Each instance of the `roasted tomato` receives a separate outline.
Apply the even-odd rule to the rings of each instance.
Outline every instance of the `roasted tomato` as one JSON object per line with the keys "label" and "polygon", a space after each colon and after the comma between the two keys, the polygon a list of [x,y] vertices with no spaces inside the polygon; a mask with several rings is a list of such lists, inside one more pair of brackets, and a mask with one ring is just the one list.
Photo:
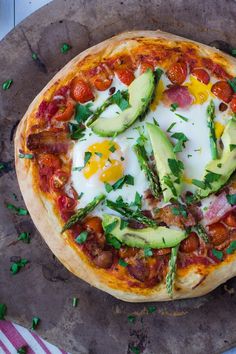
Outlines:
{"label": "roasted tomato", "polygon": [[54,173],[50,179],[50,186],[53,191],[58,191],[62,189],[65,185],[67,182],[69,178],[69,174],[66,172],[60,169]]}
{"label": "roasted tomato", "polygon": [[228,237],[228,231],[226,227],[226,226],[219,222],[218,222],[209,226],[208,231],[209,229],[210,239],[214,246],[217,246],[224,242]]}
{"label": "roasted tomato", "polygon": [[58,206],[61,212],[62,211],[73,211],[75,208],[77,204],[77,202],[76,200],[69,197],[65,195],[60,195],[57,200]]}
{"label": "roasted tomato", "polygon": [[225,81],[218,81],[212,86],[211,90],[214,95],[218,98],[226,103],[229,103],[231,100],[233,95],[233,91],[230,85]]}
{"label": "roasted tomato", "polygon": [[171,252],[171,248],[165,248],[161,249],[157,249],[153,250],[153,255],[156,256],[164,256],[162,255],[170,254]]}
{"label": "roasted tomato", "polygon": [[187,238],[182,241],[181,242],[180,247],[180,251],[184,253],[189,253],[193,252],[197,250],[199,246],[199,240],[198,236],[195,232],[191,232]]}
{"label": "roasted tomato", "polygon": [[203,69],[199,68],[194,68],[196,69],[193,69],[191,74],[195,77],[197,78],[197,80],[207,85],[210,81],[210,77],[207,71]]}
{"label": "roasted tomato", "polygon": [[236,113],[236,94],[234,94],[232,99],[230,103],[230,107],[233,113]]}
{"label": "roasted tomato", "polygon": [[129,69],[118,69],[115,71],[120,81],[126,85],[129,86],[135,78],[133,71]]}
{"label": "roasted tomato", "polygon": [[103,232],[102,223],[101,219],[98,217],[90,217],[85,220],[84,224],[86,227],[87,228],[91,231],[95,232],[96,233],[101,233]]}
{"label": "roasted tomato", "polygon": [[178,62],[171,65],[167,72],[167,76],[172,83],[177,85],[181,85],[186,79],[187,75],[187,64],[184,62]]}
{"label": "roasted tomato", "polygon": [[62,163],[60,159],[60,158],[52,154],[50,154],[44,153],[46,154],[41,154],[39,155],[37,160],[38,160],[39,167],[42,169],[43,168],[49,168],[53,170],[54,171],[61,168]]}
{"label": "roasted tomato", "polygon": [[102,75],[98,75],[98,76],[92,79],[93,83],[97,90],[101,91],[105,91],[106,90],[111,86],[113,79]]}
{"label": "roasted tomato", "polygon": [[144,63],[141,63],[141,73],[143,73],[147,71],[149,69],[153,71],[154,71],[154,66],[150,63],[146,62],[142,62]]}
{"label": "roasted tomato", "polygon": [[223,222],[227,225],[231,227],[236,227],[236,212],[234,211],[232,212],[231,212],[224,218]]}
{"label": "roasted tomato", "polygon": [[74,106],[73,102],[69,101],[66,105],[61,107],[58,111],[54,117],[57,121],[67,121],[71,119],[74,112]]}
{"label": "roasted tomato", "polygon": [[76,101],[80,103],[85,103],[89,101],[94,99],[94,96],[92,91],[88,83],[87,83],[83,80],[82,80],[77,77],[75,77],[71,82],[71,97]]}

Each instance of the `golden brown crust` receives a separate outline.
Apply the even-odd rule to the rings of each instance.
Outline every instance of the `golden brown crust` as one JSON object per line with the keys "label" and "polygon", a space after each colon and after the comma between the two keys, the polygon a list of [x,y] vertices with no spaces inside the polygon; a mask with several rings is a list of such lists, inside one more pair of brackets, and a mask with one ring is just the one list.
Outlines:
{"label": "golden brown crust", "polygon": [[[60,233],[61,227],[59,220],[53,210],[52,204],[34,187],[32,171],[30,161],[18,158],[18,151],[25,147],[25,139],[29,124],[29,119],[39,104],[43,96],[50,91],[51,87],[59,81],[62,85],[64,78],[73,77],[77,69],[78,63],[82,63],[85,58],[89,61],[92,55],[102,53],[103,56],[122,52],[123,49],[128,50],[137,45],[137,38],[143,37],[149,39],[154,38],[158,38],[162,41],[180,46],[188,44],[195,47],[200,50],[202,55],[212,59],[223,66],[227,66],[227,71],[232,75],[236,75],[236,60],[216,49],[170,34],[159,31],[136,31],[123,33],[88,49],[76,57],[63,68],[47,85],[32,102],[17,129],[15,140],[15,162],[17,175],[21,191],[30,214],[37,228],[54,254],[72,273],[96,287],[107,292],[116,297],[125,301],[135,302],[156,301],[163,301],[170,300],[164,283],[158,285],[153,288],[144,289],[138,288],[129,288],[126,282],[116,279],[115,275],[110,276],[108,272],[102,269],[96,268],[89,263],[82,251],[75,247],[66,235]],[[197,266],[192,266],[187,269],[178,271],[173,299],[200,296],[207,293],[226,280],[236,275],[236,255],[230,255],[227,260],[216,266],[207,267]]]}

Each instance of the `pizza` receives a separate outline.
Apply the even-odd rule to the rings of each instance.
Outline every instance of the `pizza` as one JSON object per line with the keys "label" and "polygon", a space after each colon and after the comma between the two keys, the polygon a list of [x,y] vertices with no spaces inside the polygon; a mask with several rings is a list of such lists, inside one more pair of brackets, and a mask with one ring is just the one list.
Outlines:
{"label": "pizza", "polygon": [[207,293],[236,274],[236,182],[234,178],[236,163],[236,60],[214,48],[160,31],[134,31],[118,35],[84,51],[67,64],[47,85],[32,102],[18,127],[15,138],[15,161],[18,180],[23,197],[35,225],[54,254],[72,273],[92,285],[120,299],[132,302],[161,301],[200,296]]}

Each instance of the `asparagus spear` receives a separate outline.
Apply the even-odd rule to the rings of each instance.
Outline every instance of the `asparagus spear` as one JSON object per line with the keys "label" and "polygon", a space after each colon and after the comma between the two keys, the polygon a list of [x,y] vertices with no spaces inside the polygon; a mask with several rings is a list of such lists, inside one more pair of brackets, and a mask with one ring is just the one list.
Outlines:
{"label": "asparagus spear", "polygon": [[210,103],[207,108],[208,123],[207,124],[209,128],[210,132],[209,131],[210,144],[212,159],[214,160],[218,159],[218,155],[217,142],[215,132],[215,126],[214,122],[215,116],[215,106],[213,100],[211,100]]}
{"label": "asparagus spear", "polygon": [[83,208],[79,209],[78,210],[74,215],[72,215],[63,227],[61,233],[69,229],[75,224],[79,221],[86,217],[91,211],[95,209],[95,208],[99,203],[105,199],[105,195],[103,194],[101,194],[96,197],[89,203]]}
{"label": "asparagus spear", "polygon": [[166,286],[168,294],[172,297],[173,293],[173,288],[175,276],[176,270],[176,263],[179,246],[179,244],[177,245],[171,249],[171,254],[169,262],[169,268],[168,272],[166,276]]}
{"label": "asparagus spear", "polygon": [[148,159],[146,151],[144,147],[145,146],[142,146],[137,144],[135,145],[134,146],[134,151],[137,157],[141,170],[143,170],[148,180],[151,191],[154,197],[157,198],[160,196],[160,189],[158,177],[154,172],[149,166],[148,163]]}
{"label": "asparagus spear", "polygon": [[123,108],[121,105],[121,101],[122,99],[127,101],[127,106],[128,104],[128,100],[127,91],[117,91],[117,92],[108,98],[107,99],[101,106],[96,109],[92,116],[87,123],[88,128],[103,112],[104,112],[106,108],[113,104],[117,104],[121,107],[119,108]]}
{"label": "asparagus spear", "polygon": [[132,219],[137,221],[145,225],[155,228],[157,227],[157,223],[153,220],[149,218],[144,215],[138,210],[133,210],[125,203],[120,203],[114,202],[110,200],[107,200],[106,203],[107,206],[112,209],[118,212],[122,215],[129,219]]}
{"label": "asparagus spear", "polygon": [[202,238],[205,243],[209,243],[209,239],[207,234],[204,228],[201,224],[199,224],[195,226],[195,228],[199,237]]}

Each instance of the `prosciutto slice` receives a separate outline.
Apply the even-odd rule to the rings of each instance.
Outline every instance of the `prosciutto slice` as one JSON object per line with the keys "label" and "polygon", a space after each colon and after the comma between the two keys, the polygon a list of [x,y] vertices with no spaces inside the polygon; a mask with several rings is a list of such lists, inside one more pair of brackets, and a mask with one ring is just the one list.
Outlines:
{"label": "prosciutto slice", "polygon": [[216,198],[207,211],[205,215],[205,221],[206,225],[209,225],[214,223],[218,221],[222,218],[229,212],[236,209],[236,204],[235,206],[231,206],[228,202],[226,196],[227,193],[224,191],[218,196]]}
{"label": "prosciutto slice", "polygon": [[183,86],[174,85],[164,91],[164,100],[167,104],[171,104],[175,103],[178,104],[178,107],[183,108],[187,108],[192,104],[194,99],[192,95],[190,93],[187,87]]}

